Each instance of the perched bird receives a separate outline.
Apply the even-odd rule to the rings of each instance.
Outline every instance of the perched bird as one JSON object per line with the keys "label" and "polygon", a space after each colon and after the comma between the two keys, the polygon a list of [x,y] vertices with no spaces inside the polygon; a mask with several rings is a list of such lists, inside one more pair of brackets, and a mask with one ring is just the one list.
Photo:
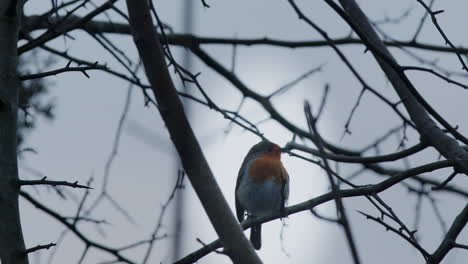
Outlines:
{"label": "perched bird", "polygon": [[[236,214],[240,223],[244,218],[244,213],[246,210],[249,217],[259,217],[283,210],[287,201],[289,194],[289,176],[281,161],[281,148],[277,145],[267,140],[263,140],[252,147],[245,158],[239,171],[236,184],[235,195]],[[261,248],[261,225],[251,226],[250,239],[253,246],[257,250]]]}

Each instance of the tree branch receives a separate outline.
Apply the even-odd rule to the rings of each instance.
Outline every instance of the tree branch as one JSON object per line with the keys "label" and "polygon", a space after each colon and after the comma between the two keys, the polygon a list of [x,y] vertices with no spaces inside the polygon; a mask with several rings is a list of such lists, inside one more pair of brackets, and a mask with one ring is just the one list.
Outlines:
{"label": "tree branch", "polygon": [[419,250],[419,252],[424,256],[422,257],[427,258],[430,254],[410,237],[404,234],[399,230],[393,227],[386,223],[381,219],[377,217],[375,217],[360,211],[357,211],[368,219],[372,220],[380,224],[385,227],[387,231],[389,230],[401,237],[409,243],[414,247]]}
{"label": "tree branch", "polygon": [[[323,146],[323,142],[322,138],[317,129],[316,124],[319,117],[313,116],[310,104],[306,101],[304,108],[306,118],[307,122],[310,132],[314,134],[316,139],[314,142],[318,149],[319,154],[322,158],[323,164],[329,180],[333,197],[337,211],[338,222],[340,223],[343,228],[351,253],[353,260],[354,264],[359,264],[360,260],[355,240],[350,226],[345,208],[343,203],[342,198],[339,194],[340,189],[336,183],[331,171],[328,160],[325,156],[325,151]],[[324,100],[320,108],[321,110],[324,105]]]}
{"label": "tree branch", "polygon": [[125,263],[132,264],[136,264],[134,262],[124,256],[116,249],[108,247],[91,240],[86,236],[79,230],[78,230],[76,226],[69,222],[62,216],[58,213],[42,204],[27,193],[20,190],[19,193],[24,198],[37,208],[55,219],[59,222],[66,226],[66,228],[77,236],[80,240],[86,244],[86,247],[93,247],[101,250],[115,257],[119,261]]}
{"label": "tree branch", "polygon": [[143,0],[127,0],[127,5],[130,17],[130,25],[133,37],[157,102],[160,113],[169,131],[172,140],[178,152],[185,170],[210,220],[222,242],[228,255],[234,263],[262,263],[253,248],[244,235],[225,199],[204,156],[196,138],[185,115],[184,110],[168,71],[161,46],[155,32],[147,1]]}
{"label": "tree branch", "polygon": [[[245,230],[257,224],[264,223],[300,212],[313,209],[315,207],[321,204],[334,200],[335,194],[342,198],[349,197],[353,197],[371,195],[382,192],[403,181],[411,177],[436,170],[453,166],[454,162],[445,160],[432,163],[413,168],[395,175],[388,179],[376,184],[351,189],[339,190],[334,194],[332,191],[304,202],[285,208],[284,212],[279,212],[271,214],[267,216],[260,217],[250,221],[244,221],[241,225]],[[221,246],[220,240],[217,240],[197,250],[176,262],[174,264],[187,264],[195,262]]]}
{"label": "tree branch", "polygon": [[96,16],[100,14],[104,11],[112,7],[114,3],[119,0],[108,0],[103,4],[89,13],[78,20],[72,21],[61,21],[60,27],[53,30],[49,30],[41,35],[37,38],[19,47],[18,48],[18,53],[20,54],[30,50],[43,44],[74,29],[79,28],[83,25],[92,20]]}
{"label": "tree branch", "polygon": [[[261,38],[231,38],[209,37],[204,37],[186,34],[168,34],[167,39],[168,43],[174,45],[178,45],[187,47],[195,45],[237,45],[250,46],[263,45],[287,48],[299,48],[322,47],[330,46],[327,40],[313,40],[301,41],[274,39],[265,37]],[[450,47],[441,46],[412,40],[408,41],[392,40],[383,41],[386,46],[393,47],[404,47],[416,49],[446,53],[453,53],[458,52],[463,55],[468,54],[468,47],[459,47],[455,50]],[[91,20],[74,29],[80,28],[93,33],[123,34],[126,35],[131,34],[130,29],[128,24]],[[48,29],[51,23],[55,24],[63,18],[57,16],[53,16],[46,19],[42,16],[33,16],[24,16],[24,21],[23,30],[30,31]],[[343,37],[333,39],[334,45],[364,45],[363,41],[357,38],[351,37]],[[80,16],[68,16],[67,21],[71,23],[75,21],[82,20]]]}
{"label": "tree branch", "polygon": [[42,245],[38,245],[36,246],[25,250],[24,254],[29,254],[39,250],[46,249],[48,250],[49,249],[54,246],[56,246],[56,244],[54,243],[48,243],[50,244]]}
{"label": "tree branch", "polygon": [[409,156],[425,149],[427,145],[423,143],[419,143],[411,147],[398,152],[393,153],[385,155],[375,156],[370,157],[350,156],[330,153],[322,152],[322,153],[318,150],[307,147],[303,145],[298,144],[294,142],[289,142],[285,148],[285,149],[290,150],[295,149],[309,153],[313,155],[322,157],[336,161],[350,163],[359,163],[364,164],[369,163],[388,162],[393,161]]}
{"label": "tree branch", "polygon": [[88,70],[102,70],[106,69],[106,66],[96,65],[95,66],[91,66],[73,67],[69,67],[69,66],[62,68],[50,71],[34,74],[18,76],[21,81],[28,80],[42,78],[51,76],[66,72],[82,72],[89,79],[89,75],[85,72]]}
{"label": "tree branch", "polygon": [[20,186],[33,185],[42,185],[61,186],[66,186],[74,188],[93,189],[91,187],[84,185],[78,184],[78,181],[73,182],[62,181],[58,181],[46,180],[47,177],[43,177],[42,179],[38,180],[19,180],[19,184]]}
{"label": "tree branch", "polygon": [[456,239],[466,225],[468,221],[468,203],[457,217],[456,217],[448,231],[445,237],[439,246],[431,256],[428,260],[427,264],[435,264],[440,263],[450,250],[455,247],[455,243]]}
{"label": "tree branch", "polygon": [[[468,153],[458,145],[458,142],[445,134],[429,116],[427,111],[431,111],[431,114],[440,122],[448,129],[456,136],[459,134],[429,106],[424,101],[424,107],[422,104],[424,99],[419,95],[414,87],[378,36],[365,15],[354,0],[339,0],[343,6],[344,11],[331,0],[325,0],[353,29],[363,40],[372,52],[403,103],[411,118],[414,122],[420,135],[423,140],[427,140],[429,144],[433,146],[446,158],[454,160],[463,172],[468,174]],[[419,96],[417,100],[415,96]]]}

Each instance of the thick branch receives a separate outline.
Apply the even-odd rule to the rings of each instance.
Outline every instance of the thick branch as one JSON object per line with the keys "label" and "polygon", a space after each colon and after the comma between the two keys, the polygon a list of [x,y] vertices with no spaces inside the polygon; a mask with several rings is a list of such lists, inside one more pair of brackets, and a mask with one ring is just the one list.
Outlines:
{"label": "thick branch", "polygon": [[[169,44],[184,46],[188,47],[194,45],[199,45],[203,44],[212,45],[242,45],[247,46],[264,45],[288,48],[328,47],[329,43],[325,40],[312,40],[302,41],[286,40],[267,38],[233,38],[211,37],[203,37],[186,34],[169,34],[167,37]],[[130,34],[130,29],[128,24],[93,20],[80,25],[78,28],[94,33],[126,34]],[[441,46],[417,41],[409,41],[389,40],[384,42],[385,46],[396,47],[405,47],[423,50],[450,53],[455,53],[455,50],[450,47]],[[46,19],[40,16],[29,16],[24,18],[24,29],[28,31],[48,29],[51,23],[55,25],[62,17],[53,16]],[[335,45],[363,45],[363,41],[357,38],[348,37],[332,39]],[[72,23],[81,19],[81,17],[72,15],[67,18],[68,23]],[[460,47],[456,50],[461,54],[468,54],[468,47]]]}
{"label": "thick branch", "polygon": [[444,133],[430,117],[426,111],[427,107],[422,105],[420,100],[416,99],[414,91],[416,90],[388,50],[380,39],[365,15],[354,0],[340,0],[344,10],[344,13],[332,0],[325,0],[329,5],[333,7],[335,11],[343,17],[346,21],[368,46],[373,53],[377,61],[396,91],[414,123],[423,140],[427,140],[428,143],[436,148],[442,155],[448,159],[454,160],[463,172],[468,174],[468,153],[458,145],[458,142]]}
{"label": "thick branch", "polygon": [[222,242],[229,257],[236,263],[262,263],[244,235],[220,190],[195,136],[185,115],[184,110],[168,71],[161,46],[155,32],[147,1],[143,0],[127,0],[127,5],[130,17],[130,25],[133,37],[157,102],[160,113],[169,131],[172,140],[178,152],[185,170],[210,220]]}
{"label": "thick branch", "polygon": [[432,264],[440,263],[450,250],[455,246],[455,242],[457,237],[461,232],[467,223],[468,221],[468,203],[455,219],[447,233],[445,237],[439,246],[429,259],[427,263]]}

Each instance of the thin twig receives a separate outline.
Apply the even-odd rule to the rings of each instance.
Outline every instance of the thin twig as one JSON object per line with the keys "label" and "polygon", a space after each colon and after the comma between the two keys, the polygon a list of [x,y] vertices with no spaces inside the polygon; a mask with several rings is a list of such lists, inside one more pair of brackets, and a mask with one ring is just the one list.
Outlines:
{"label": "thin twig", "polygon": [[66,186],[74,188],[92,189],[94,189],[90,187],[85,185],[78,184],[78,181],[73,182],[62,181],[58,181],[46,180],[47,177],[43,177],[42,179],[38,180],[19,180],[19,184],[20,186],[33,185],[41,185],[60,186]]}
{"label": "thin twig", "polygon": [[393,227],[386,223],[381,219],[377,217],[375,217],[360,211],[357,211],[368,219],[372,220],[380,224],[385,227],[387,231],[389,230],[403,238],[405,240],[418,250],[426,260],[429,255],[429,253],[425,250],[417,243],[412,239]]}
{"label": "thin twig", "polygon": [[107,68],[106,66],[102,65],[97,65],[93,66],[72,67],[69,67],[67,64],[67,67],[62,68],[50,71],[34,74],[18,76],[21,81],[34,79],[43,78],[67,72],[80,72],[84,74],[87,78],[91,78],[90,77],[86,72],[86,71],[91,70],[103,70]]}
{"label": "thin twig", "polygon": [[29,254],[39,250],[45,249],[47,250],[54,246],[56,246],[56,244],[54,243],[48,243],[50,244],[42,245],[38,245],[34,247],[27,249],[24,251],[24,254]]}
{"label": "thin twig", "polygon": [[[342,202],[342,198],[338,195],[339,188],[336,184],[331,172],[331,170],[328,161],[325,157],[322,157],[323,164],[329,180],[331,187],[332,192],[338,213],[338,219],[344,230],[349,247],[355,264],[359,264],[360,260],[357,248],[351,229],[344,206]],[[312,115],[310,104],[306,101],[304,106],[305,112],[306,117],[310,132],[314,134],[316,139],[315,143],[320,153],[324,153],[323,141],[317,129],[316,125],[317,119]],[[324,104],[324,102],[321,103]]]}
{"label": "thin twig", "polygon": [[432,190],[439,190],[445,187],[450,181],[454,179],[454,178],[459,172],[456,170],[454,170],[450,175],[450,176],[445,179],[447,180],[445,180],[438,185],[432,187]]}

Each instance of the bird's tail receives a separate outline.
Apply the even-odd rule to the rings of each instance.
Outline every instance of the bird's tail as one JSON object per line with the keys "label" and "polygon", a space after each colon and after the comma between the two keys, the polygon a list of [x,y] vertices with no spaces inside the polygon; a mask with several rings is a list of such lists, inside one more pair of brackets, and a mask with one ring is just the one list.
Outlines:
{"label": "bird's tail", "polygon": [[250,240],[253,246],[256,250],[259,250],[261,247],[261,226],[260,224],[251,227],[250,236]]}

